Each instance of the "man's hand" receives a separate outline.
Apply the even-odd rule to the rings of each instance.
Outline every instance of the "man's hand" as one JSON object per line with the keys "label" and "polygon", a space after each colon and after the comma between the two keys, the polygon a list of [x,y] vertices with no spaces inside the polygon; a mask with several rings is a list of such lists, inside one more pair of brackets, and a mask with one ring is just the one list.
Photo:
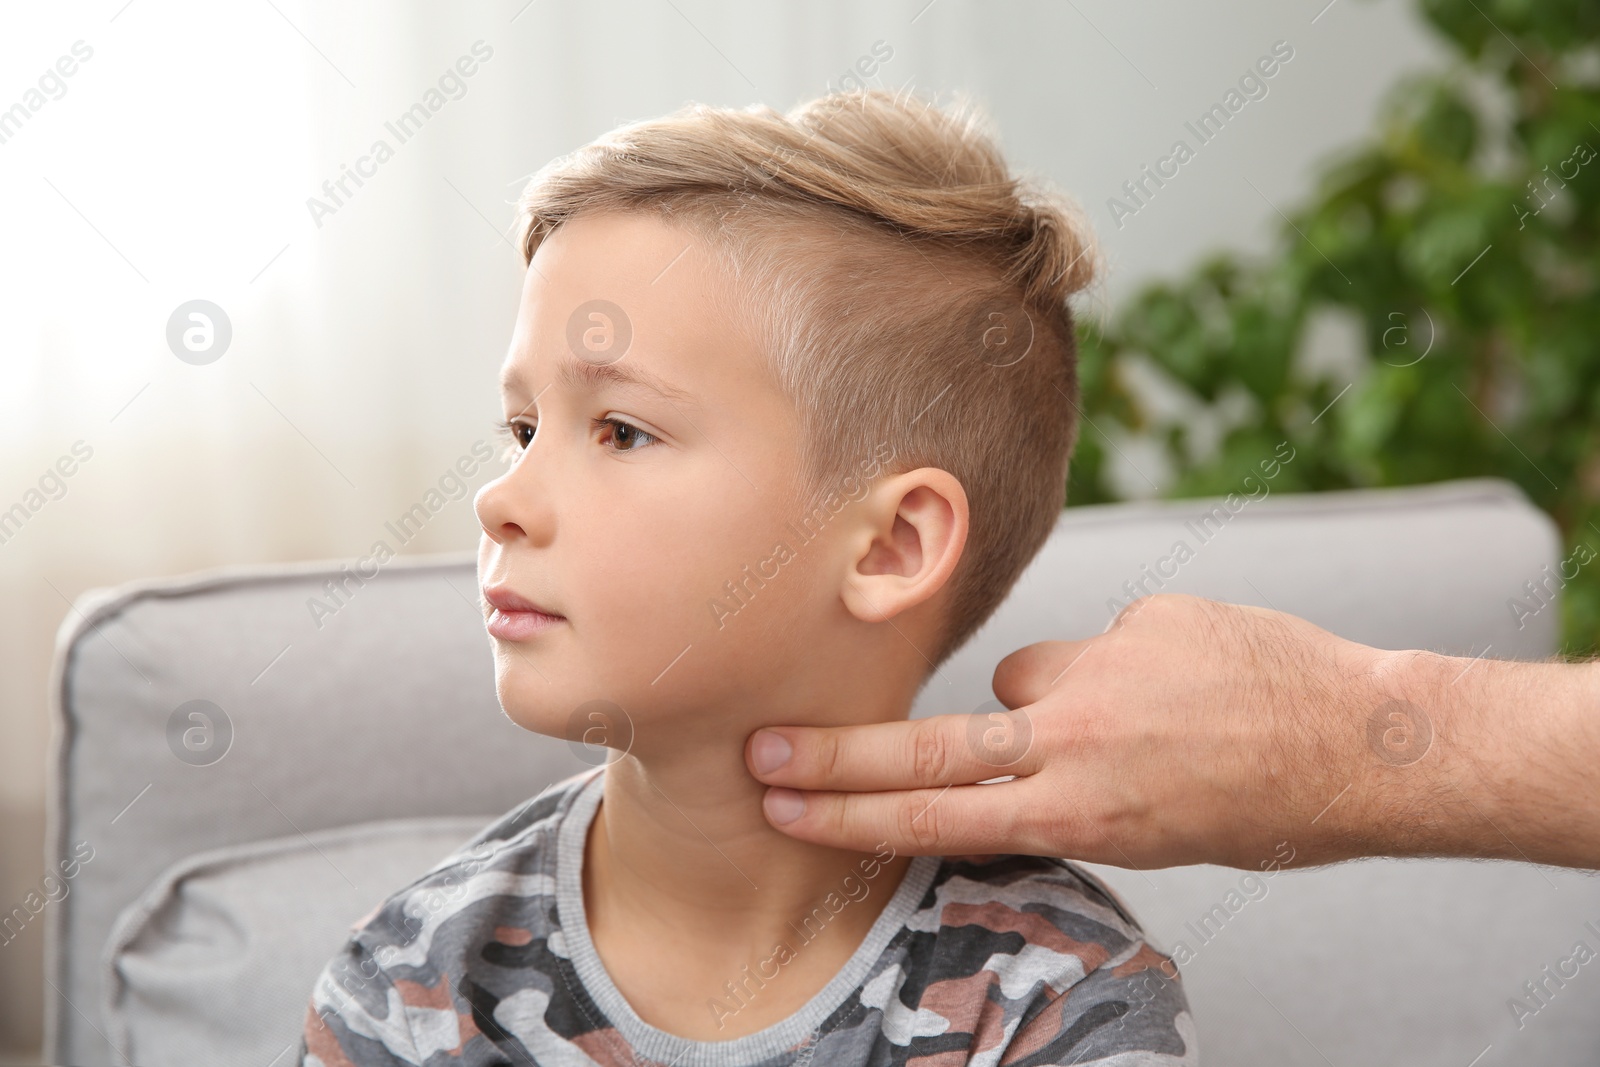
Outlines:
{"label": "man's hand", "polygon": [[[1581,866],[1600,864],[1600,795],[1583,766],[1600,756],[1600,736],[1590,724],[1584,764],[1534,766],[1559,737],[1569,744],[1579,704],[1594,703],[1594,674],[1568,665],[1516,663],[1371,649],[1279,612],[1170,594],[1135,600],[1102,635],[1082,641],[1043,641],[1006,656],[995,672],[993,691],[1008,711],[842,727],[770,727],[753,733],[745,749],[751,774],[771,787],[764,803],[769,822],[799,839],[867,852],[885,840],[903,854],[1024,854],[1061,856],[1134,869],[1206,862],[1256,870],[1288,841],[1299,868],[1365,855],[1477,855]],[[1579,793],[1587,833],[1531,817],[1530,806]],[[1507,705],[1534,693],[1552,709],[1512,722]]]}

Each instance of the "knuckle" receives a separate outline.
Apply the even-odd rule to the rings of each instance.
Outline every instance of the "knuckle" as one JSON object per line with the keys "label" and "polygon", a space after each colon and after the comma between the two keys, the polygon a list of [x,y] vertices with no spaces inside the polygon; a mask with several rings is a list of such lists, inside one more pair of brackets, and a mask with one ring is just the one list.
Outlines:
{"label": "knuckle", "polygon": [[1150,596],[1142,596],[1134,599],[1122,607],[1116,614],[1107,628],[1108,632],[1121,629],[1127,625],[1137,616],[1146,610]]}
{"label": "knuckle", "polygon": [[914,793],[900,809],[900,828],[903,839],[911,841],[918,851],[936,850],[941,840],[939,805],[936,796],[930,804]]}
{"label": "knuckle", "polygon": [[913,736],[913,769],[916,782],[926,785],[945,784],[952,767],[952,755],[946,733],[938,728],[937,724],[931,720],[925,720]]}
{"label": "knuckle", "polygon": [[1155,593],[1140,596],[1131,601],[1120,610],[1113,621],[1111,629],[1120,629],[1142,618],[1147,624],[1153,623],[1167,616],[1176,609],[1178,603],[1182,598],[1180,594],[1164,593]]}
{"label": "knuckle", "polygon": [[840,736],[829,731],[821,731],[816,754],[816,765],[824,781],[829,782],[838,781],[844,769],[845,758]]}
{"label": "knuckle", "polygon": [[1072,801],[1058,789],[1053,791],[1049,803],[1025,803],[1019,794],[1019,803],[1005,805],[1002,809],[1004,840],[1017,843],[1014,850],[1030,855],[1072,858],[1072,841],[1065,831],[1068,818],[1067,808]]}
{"label": "knuckle", "polygon": [[[1050,855],[1054,848],[1037,851],[1040,836],[1037,821],[1038,813],[1033,805],[1018,803],[1004,806],[999,817],[1000,825],[994,828],[1000,841],[1021,844],[1032,850],[1026,854],[1039,855]],[[993,786],[989,788],[999,788],[1004,786]]]}
{"label": "knuckle", "polygon": [[836,840],[855,840],[856,821],[853,816],[851,806],[840,798],[834,798],[820,805],[822,809],[817,818],[817,822],[822,823],[830,838]]}
{"label": "knuckle", "polygon": [[1085,842],[1076,825],[1064,812],[1051,817],[1042,825],[1027,827],[1026,839],[1031,842],[1030,847],[1031,854],[1055,856],[1067,859],[1083,859],[1099,855],[1085,846]]}

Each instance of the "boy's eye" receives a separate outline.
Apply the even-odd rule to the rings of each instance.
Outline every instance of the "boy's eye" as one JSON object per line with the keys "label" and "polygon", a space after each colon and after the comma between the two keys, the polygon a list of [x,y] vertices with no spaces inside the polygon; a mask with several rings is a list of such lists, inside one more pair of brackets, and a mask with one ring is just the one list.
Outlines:
{"label": "boy's eye", "polygon": [[[502,452],[501,458],[508,461],[514,458],[517,453],[526,449],[531,441],[535,427],[522,422],[498,421],[494,425],[497,436],[506,443],[506,447]],[[528,434],[527,441],[522,437],[525,430]]]}
{"label": "boy's eye", "polygon": [[611,438],[621,446],[615,450],[624,452],[637,451],[649,445],[640,444],[641,441],[654,443],[659,439],[621,419],[610,418],[596,420],[596,428],[607,426],[612,428]]}

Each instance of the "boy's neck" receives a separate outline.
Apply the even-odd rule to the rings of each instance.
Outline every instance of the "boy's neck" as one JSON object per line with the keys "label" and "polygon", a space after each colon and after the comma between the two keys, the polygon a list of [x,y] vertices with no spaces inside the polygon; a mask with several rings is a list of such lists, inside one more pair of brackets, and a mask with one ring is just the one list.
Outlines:
{"label": "boy's neck", "polygon": [[[874,854],[845,851],[798,841],[769,826],[761,806],[766,787],[750,776],[743,758],[744,736],[733,736],[706,746],[686,746],[667,756],[623,756],[606,767],[602,801],[592,823],[584,852],[583,889],[590,915],[628,928],[629,937],[672,941],[697,962],[736,970],[754,957],[768,958],[775,943],[798,944],[797,924],[820,908],[829,916],[828,953],[846,957],[857,947],[898,887],[912,858],[882,849],[870,880],[862,875],[862,863]],[[824,906],[831,893],[836,914]]]}

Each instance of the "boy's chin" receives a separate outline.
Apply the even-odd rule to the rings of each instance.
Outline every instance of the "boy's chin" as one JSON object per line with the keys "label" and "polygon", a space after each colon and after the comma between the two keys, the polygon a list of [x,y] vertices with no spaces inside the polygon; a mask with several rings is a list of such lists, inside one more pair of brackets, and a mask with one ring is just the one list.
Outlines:
{"label": "boy's chin", "polygon": [[613,760],[631,748],[634,740],[634,722],[619,704],[602,698],[592,698],[569,704],[543,698],[537,701],[517,700],[506,694],[501,694],[501,707],[507,718],[520,727],[531,732],[563,741],[585,762],[595,766]]}

